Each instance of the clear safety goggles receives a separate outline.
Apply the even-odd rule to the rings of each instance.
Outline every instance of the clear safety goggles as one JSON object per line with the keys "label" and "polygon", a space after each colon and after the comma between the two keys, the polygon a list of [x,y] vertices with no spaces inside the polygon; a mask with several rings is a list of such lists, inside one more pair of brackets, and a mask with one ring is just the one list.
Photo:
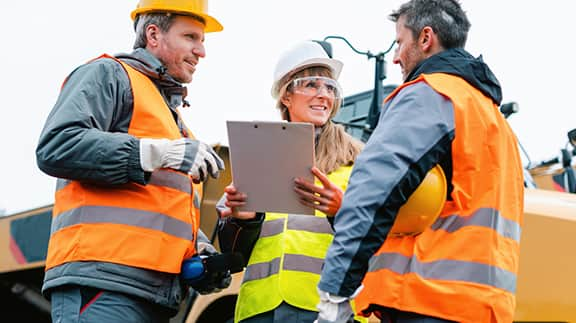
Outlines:
{"label": "clear safety goggles", "polygon": [[308,96],[317,96],[322,94],[330,98],[338,99],[342,99],[342,90],[339,84],[336,80],[327,77],[317,76],[309,76],[307,77],[302,77],[294,79],[289,85],[289,88],[292,92]]}

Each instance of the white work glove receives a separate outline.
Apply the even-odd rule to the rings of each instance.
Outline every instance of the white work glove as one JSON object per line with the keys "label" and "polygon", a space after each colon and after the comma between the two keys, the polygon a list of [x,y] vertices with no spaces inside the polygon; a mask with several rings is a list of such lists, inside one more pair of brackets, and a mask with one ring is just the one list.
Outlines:
{"label": "white work glove", "polygon": [[159,168],[171,168],[186,173],[190,174],[195,182],[201,182],[207,179],[208,174],[214,178],[218,178],[220,170],[224,170],[224,163],[222,160],[210,146],[200,141],[188,138],[182,138],[174,140],[142,138],[140,141],[140,156],[141,166],[144,171],[151,172]]}
{"label": "white work glove", "polygon": [[350,302],[360,291],[364,286],[360,286],[351,297],[344,297],[330,294],[330,293],[317,289],[320,297],[320,302],[317,306],[319,313],[317,318],[313,323],[345,323],[354,322],[354,314]]}

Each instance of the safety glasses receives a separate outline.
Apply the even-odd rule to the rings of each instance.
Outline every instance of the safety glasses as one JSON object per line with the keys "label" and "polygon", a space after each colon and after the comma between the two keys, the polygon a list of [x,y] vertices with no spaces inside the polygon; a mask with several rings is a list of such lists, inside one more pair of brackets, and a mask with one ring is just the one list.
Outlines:
{"label": "safety glasses", "polygon": [[342,92],[341,88],[339,84],[336,80],[326,77],[316,76],[309,76],[307,77],[302,77],[294,79],[289,85],[289,89],[294,93],[296,93],[308,96],[314,96],[323,95],[335,99],[342,99]]}

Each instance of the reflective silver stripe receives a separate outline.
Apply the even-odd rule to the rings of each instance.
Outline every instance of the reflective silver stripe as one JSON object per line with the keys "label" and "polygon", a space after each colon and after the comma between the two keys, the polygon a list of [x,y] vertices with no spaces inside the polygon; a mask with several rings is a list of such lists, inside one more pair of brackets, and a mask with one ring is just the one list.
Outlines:
{"label": "reflective silver stripe", "polygon": [[[189,195],[192,191],[191,183],[189,178],[185,174],[181,174],[174,172],[162,170],[155,170],[151,175],[149,183],[153,185],[167,187],[178,190]],[[73,181],[62,179],[58,179],[56,186],[56,191],[63,189],[65,187]],[[199,198],[198,200],[198,206],[199,204]]]}
{"label": "reflective silver stripe", "polygon": [[194,201],[193,199],[194,206],[196,209],[200,209],[201,204],[199,195],[197,190],[195,188],[194,190]]}
{"label": "reflective silver stripe", "polygon": [[191,181],[187,175],[165,170],[157,170],[152,173],[150,179],[149,184],[168,187],[178,190],[187,194],[191,194],[192,192]]}
{"label": "reflective silver stripe", "polygon": [[291,254],[286,254],[284,257],[283,270],[290,270],[294,271],[314,273],[320,275],[322,270],[324,259],[317,258],[303,255]]}
{"label": "reflective silver stripe", "polygon": [[284,218],[279,218],[281,219],[269,220],[265,220],[262,226],[261,230],[260,237],[268,237],[276,235],[282,233],[284,230]]}
{"label": "reflective silver stripe", "polygon": [[275,258],[269,262],[265,262],[261,263],[251,264],[246,267],[244,274],[243,282],[246,282],[254,280],[262,279],[278,273],[280,268],[280,257]]}
{"label": "reflective silver stripe", "polygon": [[[288,254],[284,256],[283,270],[287,270],[312,273],[320,275],[322,270],[324,259],[316,258],[302,255]],[[244,274],[244,282],[266,278],[272,275],[280,273],[280,258],[274,258],[272,261],[248,265]]]}
{"label": "reflective silver stripe", "polygon": [[63,213],[54,218],[51,229],[51,234],[69,226],[85,223],[102,223],[123,224],[160,231],[173,236],[188,240],[193,240],[192,229],[192,225],[165,215],[141,210],[104,206],[84,206]]}
{"label": "reflective silver stripe", "polygon": [[320,217],[309,215],[289,214],[287,228],[291,230],[297,230],[310,232],[317,233],[322,233],[333,234],[333,231],[327,219],[323,217]]}
{"label": "reflective silver stripe", "polygon": [[489,208],[483,208],[478,210],[469,216],[465,217],[457,215],[452,215],[447,217],[439,218],[432,224],[431,229],[434,230],[444,230],[450,233],[454,232],[466,226],[481,226],[490,228],[494,230],[504,237],[520,242],[521,228],[517,222],[507,219],[501,216],[499,211]]}
{"label": "reflective silver stripe", "polygon": [[372,257],[369,264],[369,271],[374,272],[381,269],[388,269],[398,274],[402,275],[410,273],[414,273],[424,278],[441,280],[462,281],[481,284],[495,287],[513,293],[516,291],[516,282],[517,278],[515,274],[498,267],[478,263],[453,260],[442,260],[430,262],[421,262],[415,257],[409,257],[396,253],[385,253]]}

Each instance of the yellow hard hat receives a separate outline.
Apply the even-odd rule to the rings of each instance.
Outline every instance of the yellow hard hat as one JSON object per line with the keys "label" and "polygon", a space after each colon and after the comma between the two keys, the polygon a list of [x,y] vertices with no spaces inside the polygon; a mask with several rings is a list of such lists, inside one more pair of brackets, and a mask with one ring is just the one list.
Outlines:
{"label": "yellow hard hat", "polygon": [[436,164],[427,174],[419,186],[408,199],[404,205],[400,208],[395,221],[389,235],[393,237],[395,236],[414,235],[421,233],[435,221],[441,212],[446,201],[447,189],[447,183],[444,172],[440,166]]}
{"label": "yellow hard hat", "polygon": [[205,21],[205,27],[204,32],[217,32],[223,30],[223,26],[214,18],[208,14],[208,0],[140,0],[136,9],[132,11],[131,16],[132,20],[135,20],[136,16],[140,14],[152,12],[172,12],[185,15],[190,14],[202,17]]}

